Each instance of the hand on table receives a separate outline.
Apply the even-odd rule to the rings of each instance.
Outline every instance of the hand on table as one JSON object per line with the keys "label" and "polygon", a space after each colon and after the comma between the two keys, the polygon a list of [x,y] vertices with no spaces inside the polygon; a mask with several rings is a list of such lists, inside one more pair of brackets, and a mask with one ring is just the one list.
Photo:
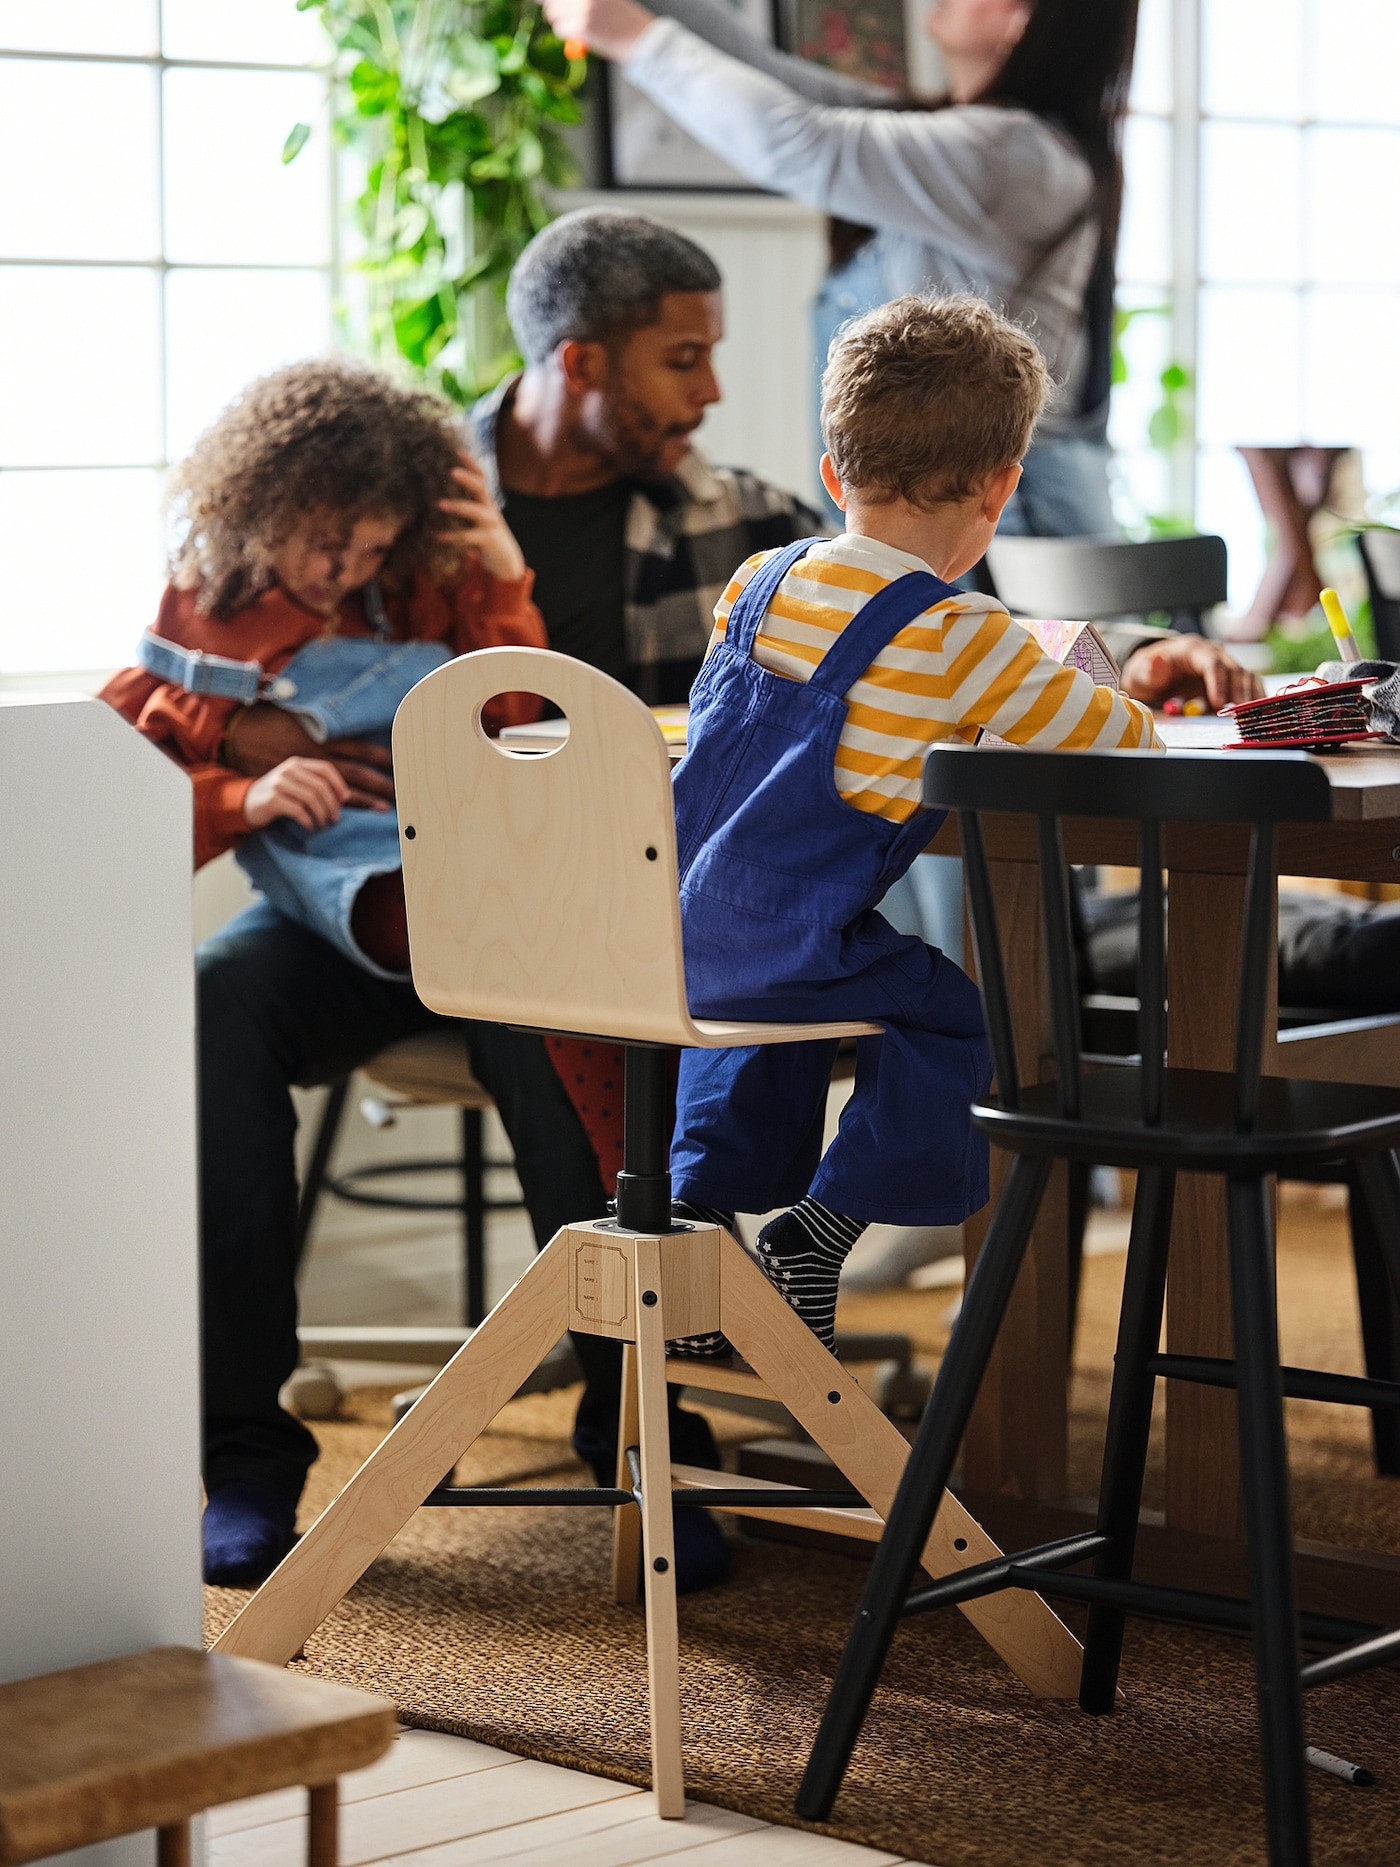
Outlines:
{"label": "hand on table", "polygon": [[233,769],[256,778],[268,775],[288,761],[332,767],[344,792],[339,803],[386,812],[395,801],[389,749],[375,742],[348,738],[316,743],[292,714],[268,703],[258,703],[238,717],[225,742],[227,760]]}
{"label": "hand on table", "polygon": [[1151,706],[1160,706],[1166,699],[1204,698],[1212,710],[1259,697],[1263,688],[1257,676],[1237,663],[1224,647],[1202,636],[1174,634],[1146,643],[1132,652],[1123,668],[1122,688],[1126,694]]}
{"label": "hand on table", "polygon": [[588,51],[624,62],[656,15],[632,0],[544,0],[544,12],[551,26],[561,40],[588,47]]}
{"label": "hand on table", "polygon": [[477,562],[490,574],[506,582],[519,580],[526,568],[523,554],[489,490],[482,467],[465,453],[451,475],[461,490],[455,497],[438,501],[439,507],[456,522],[441,530],[441,537]]}
{"label": "hand on table", "polygon": [[256,830],[280,818],[290,818],[308,830],[318,830],[338,820],[350,789],[335,765],[322,759],[288,758],[254,781],[245,798],[244,814],[250,828]]}

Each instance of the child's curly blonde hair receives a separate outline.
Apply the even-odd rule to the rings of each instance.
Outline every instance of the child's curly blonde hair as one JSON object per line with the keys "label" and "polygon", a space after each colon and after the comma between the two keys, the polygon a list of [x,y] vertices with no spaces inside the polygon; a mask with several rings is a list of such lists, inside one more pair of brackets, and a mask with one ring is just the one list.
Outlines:
{"label": "child's curly blonde hair", "polygon": [[391,514],[405,522],[384,569],[385,582],[402,585],[421,569],[438,578],[451,575],[458,562],[437,536],[437,501],[453,491],[450,473],[467,446],[457,411],[431,391],[399,385],[380,372],[344,357],[299,362],[253,381],[215,420],[172,474],[167,501],[181,533],[169,563],[177,587],[199,590],[198,608],[223,620],[247,605],[273,582],[272,560],[299,523],[311,513],[329,513],[349,522],[368,515]]}
{"label": "child's curly blonde hair", "polygon": [[845,325],[833,339],[822,380],[821,423],[825,444],[843,488],[878,504],[900,498],[919,509],[966,498],[1025,454],[1051,384],[1042,355],[1027,333],[972,295],[931,293],[902,296]]}

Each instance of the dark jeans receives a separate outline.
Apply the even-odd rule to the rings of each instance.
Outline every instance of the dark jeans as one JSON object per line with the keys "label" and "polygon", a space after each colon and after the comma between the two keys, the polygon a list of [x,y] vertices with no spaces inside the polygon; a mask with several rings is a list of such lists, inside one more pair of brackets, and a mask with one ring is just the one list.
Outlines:
{"label": "dark jeans", "polygon": [[[1329,1013],[1336,1017],[1376,1015],[1400,1011],[1400,904],[1370,904],[1352,897],[1285,892],[1279,899],[1279,998],[1281,1006]],[[1132,996],[1137,992],[1137,895],[1104,894],[1087,888],[1079,894],[1088,990]]]}
{"label": "dark jeans", "polygon": [[[384,982],[355,965],[327,942],[259,903],[205,943],[198,953],[205,1481],[210,1492],[231,1479],[255,1478],[298,1493],[317,1449],[309,1430],[278,1405],[278,1390],[297,1365],[295,1114],[290,1089],[342,1077],[393,1041],[442,1025],[460,1031],[475,1074],[492,1095],[508,1135],[538,1248],[565,1223],[604,1212],[604,1194],[593,1151],[540,1038],[495,1025],[441,1020],[421,1004],[410,986]],[[573,1439],[578,1452],[612,1484],[622,1355],[618,1343],[595,1337],[573,1338],[587,1380]],[[706,1422],[672,1406],[676,1458],[693,1463],[718,1463]]]}

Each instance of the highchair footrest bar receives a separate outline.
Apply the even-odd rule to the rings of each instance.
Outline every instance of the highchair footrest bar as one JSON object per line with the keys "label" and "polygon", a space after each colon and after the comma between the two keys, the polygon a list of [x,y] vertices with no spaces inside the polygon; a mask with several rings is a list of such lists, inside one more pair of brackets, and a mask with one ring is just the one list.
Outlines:
{"label": "highchair footrest bar", "polygon": [[514,1488],[506,1487],[467,1487],[437,1486],[423,1501],[429,1507],[497,1506],[619,1506],[634,1502],[632,1493],[623,1489],[603,1487]]}
{"label": "highchair footrest bar", "polygon": [[866,1508],[866,1500],[854,1490],[810,1490],[794,1487],[739,1489],[682,1486],[672,1490],[673,1504],[677,1507],[730,1509],[747,1511],[762,1508],[776,1511],[806,1509],[852,1510]]}

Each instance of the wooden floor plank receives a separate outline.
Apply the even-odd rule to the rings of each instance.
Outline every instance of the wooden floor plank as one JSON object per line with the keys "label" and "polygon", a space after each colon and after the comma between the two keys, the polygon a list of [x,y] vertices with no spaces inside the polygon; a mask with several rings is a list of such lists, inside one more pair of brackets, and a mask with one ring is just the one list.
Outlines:
{"label": "wooden floor plank", "polygon": [[691,1804],[683,1821],[664,1821],[656,1814],[654,1799],[648,1792],[635,1791],[610,1801],[552,1816],[530,1819],[524,1810],[518,1824],[476,1839],[394,1857],[378,1867],[537,1867],[546,1861],[552,1867],[632,1867],[682,1856],[717,1839],[762,1832],[767,1825],[753,1817]]}
{"label": "wooden floor plank", "polygon": [[[340,1788],[342,1806],[394,1791],[423,1785],[519,1761],[511,1753],[450,1734],[401,1728],[390,1751],[371,1767],[342,1777]],[[291,1788],[211,1809],[206,1819],[206,1835],[212,1839],[305,1814],[307,1792],[300,1788]]]}
{"label": "wooden floor plank", "polygon": [[685,1867],[900,1867],[904,1857],[830,1837],[770,1825],[758,1833],[725,1838],[712,1842],[684,1857]]}
{"label": "wooden floor plank", "polygon": [[[341,1817],[340,1867],[360,1867],[517,1823],[525,1816],[554,1814],[635,1793],[630,1786],[528,1760],[364,1799],[346,1806]],[[209,1867],[304,1867],[307,1822],[300,1816],[214,1839],[208,1850]]]}

